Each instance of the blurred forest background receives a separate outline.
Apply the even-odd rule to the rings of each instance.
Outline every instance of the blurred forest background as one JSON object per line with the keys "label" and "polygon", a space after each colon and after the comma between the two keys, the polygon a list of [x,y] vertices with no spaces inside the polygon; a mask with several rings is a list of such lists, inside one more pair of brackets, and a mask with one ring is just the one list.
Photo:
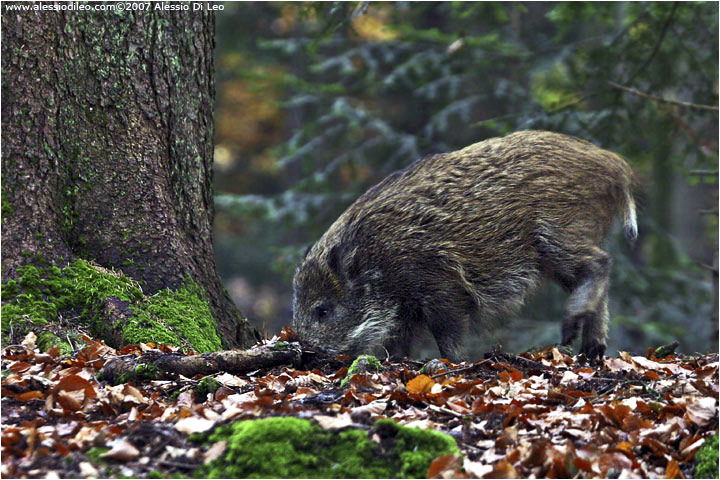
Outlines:
{"label": "blurred forest background", "polygon": [[[683,352],[717,350],[718,150],[718,4],[714,2],[618,2],[529,3],[461,2],[331,3],[227,2],[216,23],[217,98],[215,167],[216,209],[216,252],[219,271],[233,299],[256,326],[272,335],[291,320],[292,273],[302,254],[358,195],[390,173],[427,154],[454,150],[487,138],[525,129],[545,129],[585,138],[628,159],[642,183],[639,217],[640,238],[631,249],[618,228],[609,238],[607,248],[613,257],[609,354],[622,349],[644,353],[647,348],[679,340]],[[497,342],[510,352],[559,341],[565,294],[551,285],[516,317],[480,330],[471,352],[475,357]],[[417,353],[422,356],[437,355],[430,342]],[[652,99],[623,90],[615,85],[633,88]]]}

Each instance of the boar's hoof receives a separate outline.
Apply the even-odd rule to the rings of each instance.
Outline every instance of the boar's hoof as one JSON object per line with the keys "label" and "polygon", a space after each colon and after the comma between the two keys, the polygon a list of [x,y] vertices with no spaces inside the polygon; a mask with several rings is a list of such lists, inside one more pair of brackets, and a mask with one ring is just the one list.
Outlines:
{"label": "boar's hoof", "polygon": [[591,340],[584,343],[581,347],[580,353],[586,355],[590,359],[601,359],[604,355],[606,349],[606,345],[596,340]]}

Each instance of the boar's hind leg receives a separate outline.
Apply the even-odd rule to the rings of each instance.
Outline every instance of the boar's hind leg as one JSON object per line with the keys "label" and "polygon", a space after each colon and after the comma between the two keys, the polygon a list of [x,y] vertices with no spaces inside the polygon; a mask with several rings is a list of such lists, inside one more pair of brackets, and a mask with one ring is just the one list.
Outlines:
{"label": "boar's hind leg", "polygon": [[604,354],[606,334],[608,285],[611,260],[608,254],[598,247],[587,243],[586,239],[574,234],[562,235],[555,231],[553,235],[542,235],[538,243],[539,251],[547,272],[553,277],[570,293],[562,328],[562,344],[569,345],[576,339],[582,326],[582,342],[580,352],[590,357],[600,357]]}
{"label": "boar's hind leg", "polygon": [[576,273],[573,277],[571,292],[566,308],[566,315],[563,321],[562,337],[562,344],[570,344],[577,336],[580,327],[582,324],[582,342],[580,352],[592,358],[603,356],[606,347],[605,342],[607,331],[608,308],[607,310],[609,276],[611,261],[610,256],[597,247],[593,247],[590,254],[582,255],[580,264],[575,260],[573,269]]}

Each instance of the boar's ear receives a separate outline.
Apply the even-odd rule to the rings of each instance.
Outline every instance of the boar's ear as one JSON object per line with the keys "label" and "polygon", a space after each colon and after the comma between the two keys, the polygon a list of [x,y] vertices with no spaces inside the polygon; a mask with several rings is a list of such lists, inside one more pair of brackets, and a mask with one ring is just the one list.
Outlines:
{"label": "boar's ear", "polygon": [[334,245],[328,252],[327,258],[328,266],[332,272],[339,276],[341,275],[340,266],[340,248],[338,245]]}
{"label": "boar's ear", "polygon": [[362,261],[361,254],[358,253],[358,249],[354,248],[352,251],[348,252],[345,261],[346,269],[348,278],[352,279],[356,279],[361,274],[362,270]]}
{"label": "boar's ear", "polygon": [[361,273],[360,255],[358,255],[356,248],[349,250],[338,245],[335,245],[329,250],[327,260],[329,269],[341,279],[350,280],[354,280]]}

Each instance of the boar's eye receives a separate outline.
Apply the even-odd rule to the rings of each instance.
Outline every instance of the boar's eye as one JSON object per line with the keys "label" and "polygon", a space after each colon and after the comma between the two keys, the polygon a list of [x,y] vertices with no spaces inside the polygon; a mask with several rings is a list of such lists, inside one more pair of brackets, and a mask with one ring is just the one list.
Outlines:
{"label": "boar's eye", "polygon": [[322,319],[326,317],[330,312],[330,310],[329,306],[325,305],[321,305],[315,308],[315,317],[318,319]]}

